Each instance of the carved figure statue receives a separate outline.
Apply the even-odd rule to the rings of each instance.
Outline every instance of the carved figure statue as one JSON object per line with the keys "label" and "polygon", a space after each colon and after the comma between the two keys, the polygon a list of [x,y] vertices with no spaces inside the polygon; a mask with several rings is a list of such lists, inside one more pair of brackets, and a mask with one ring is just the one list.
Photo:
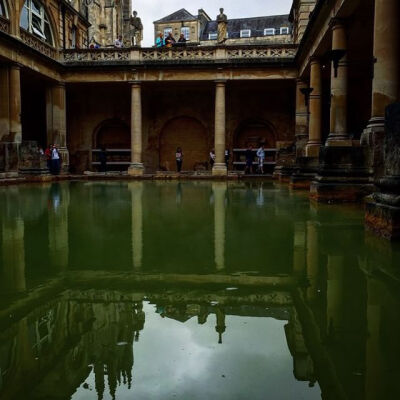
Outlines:
{"label": "carved figure statue", "polygon": [[217,17],[218,29],[218,44],[220,44],[224,43],[227,37],[227,25],[228,21],[227,17],[224,13],[224,9],[220,7],[220,13]]}
{"label": "carved figure statue", "polygon": [[133,11],[133,14],[130,19],[131,30],[130,31],[131,42],[132,46],[141,46],[141,42],[143,39],[143,26],[141,20],[137,15],[137,11]]}

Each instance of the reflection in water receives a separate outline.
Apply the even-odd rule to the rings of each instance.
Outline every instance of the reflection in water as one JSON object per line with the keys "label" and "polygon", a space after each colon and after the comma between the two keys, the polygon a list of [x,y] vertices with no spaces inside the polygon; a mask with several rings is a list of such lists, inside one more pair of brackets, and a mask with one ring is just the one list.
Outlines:
{"label": "reflection in water", "polygon": [[0,250],[0,399],[42,398],[79,399],[135,398],[220,399],[244,398],[299,399],[340,399],[371,400],[399,398],[400,314],[398,287],[400,252],[398,247],[363,236],[362,211],[341,207],[309,207],[308,201],[268,185],[233,183],[174,183],[117,182],[113,183],[74,183],[24,187],[0,188],[1,243]]}

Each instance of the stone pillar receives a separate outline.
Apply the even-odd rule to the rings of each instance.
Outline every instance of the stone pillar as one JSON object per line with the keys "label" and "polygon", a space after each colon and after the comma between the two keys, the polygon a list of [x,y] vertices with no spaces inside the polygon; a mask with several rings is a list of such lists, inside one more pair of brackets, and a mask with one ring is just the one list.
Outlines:
{"label": "stone pillar", "polygon": [[[338,65],[337,72],[332,66],[331,71],[331,98],[330,121],[330,133],[327,140],[327,146],[338,146],[351,145],[352,142],[349,139],[347,124],[347,103],[348,81],[348,73],[347,54],[345,54],[340,60]],[[336,19],[334,19],[331,24],[332,28],[332,50],[335,51],[340,50],[347,51],[347,42],[345,25],[343,21]]]}
{"label": "stone pillar", "polygon": [[21,112],[21,95],[20,72],[20,67],[17,63],[10,66],[9,85],[9,103],[10,107],[9,111],[10,121],[10,142],[21,143],[22,139]]}
{"label": "stone pillar", "polygon": [[309,104],[310,117],[309,124],[309,138],[306,149],[306,157],[318,157],[321,145],[321,115],[322,111],[321,94],[322,87],[321,67],[319,59],[315,58],[311,58],[310,87],[312,91],[310,95]]}
{"label": "stone pillar", "polygon": [[398,41],[400,34],[400,27],[398,21],[400,13],[400,4],[398,0],[375,0],[374,40],[374,55],[376,62],[374,68],[374,74],[372,92],[372,113],[369,127],[373,127],[384,130],[385,108],[390,104],[398,100],[399,93],[400,69],[400,62]]}
{"label": "stone pillar", "polygon": [[10,130],[10,119],[9,115],[10,110],[9,97],[9,67],[0,67],[0,100],[1,98],[0,105],[0,141],[7,140]]}
{"label": "stone pillar", "polygon": [[67,131],[66,124],[66,90],[65,83],[59,82],[48,90],[46,97],[47,107],[47,138],[50,145],[56,144],[61,155],[62,163],[62,171],[66,173],[69,168],[69,153],[67,147],[66,135]]}
{"label": "stone pillar", "polygon": [[142,112],[141,89],[141,82],[137,81],[131,83],[131,164],[128,170],[128,174],[132,176],[142,176],[144,172],[144,168],[142,160]]}
{"label": "stone pillar", "polygon": [[305,147],[307,143],[308,139],[308,108],[306,104],[306,100],[304,95],[301,90],[307,88],[308,86],[305,82],[300,79],[298,79],[296,83],[296,117],[295,126],[296,148],[296,156],[303,156],[305,152]]}
{"label": "stone pillar", "polygon": [[225,162],[225,151],[226,143],[225,145],[226,135],[226,101],[225,97],[226,93],[226,81],[222,80],[218,80],[216,83],[215,110],[215,155],[216,157],[212,172],[213,176],[223,176],[227,175],[227,168]]}
{"label": "stone pillar", "polygon": [[214,240],[215,258],[216,270],[223,270],[225,267],[225,198],[227,187],[226,182],[214,182],[212,186],[213,193],[214,197]]}
{"label": "stone pillar", "polygon": [[128,185],[131,192],[131,209],[132,207],[131,216],[132,242],[132,265],[134,271],[140,270],[142,266],[143,252],[143,206],[142,202],[143,186],[143,182],[130,182]]}

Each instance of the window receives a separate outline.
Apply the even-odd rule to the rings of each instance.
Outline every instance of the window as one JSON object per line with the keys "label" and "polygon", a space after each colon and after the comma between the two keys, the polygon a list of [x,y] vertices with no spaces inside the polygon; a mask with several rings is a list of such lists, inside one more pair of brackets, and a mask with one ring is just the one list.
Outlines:
{"label": "window", "polygon": [[186,40],[190,40],[190,28],[188,27],[182,27],[181,30],[181,34],[183,34]]}
{"label": "window", "polygon": [[164,38],[165,38],[170,34],[168,33],[172,33],[172,28],[165,28],[164,31]]}
{"label": "window", "polygon": [[7,17],[8,17],[6,6],[4,0],[0,0],[0,16]]}
{"label": "window", "polygon": [[218,36],[218,34],[216,33],[209,33],[209,40],[217,40]]}
{"label": "window", "polygon": [[243,30],[241,30],[240,33],[240,37],[243,38],[250,38],[251,36],[251,30],[247,29]]}
{"label": "window", "polygon": [[266,36],[270,36],[275,35],[275,29],[273,28],[266,28],[268,29],[264,29],[264,35]]}
{"label": "window", "polygon": [[53,39],[50,26],[49,20],[43,7],[41,3],[37,0],[26,0],[23,8],[21,14],[20,23],[20,27],[21,27],[51,45],[53,45]]}
{"label": "window", "polygon": [[73,26],[71,30],[71,48],[76,48],[76,36],[77,30],[75,26]]}
{"label": "window", "polygon": [[280,29],[280,33],[281,35],[285,35],[289,34],[289,28],[287,27],[281,27]]}

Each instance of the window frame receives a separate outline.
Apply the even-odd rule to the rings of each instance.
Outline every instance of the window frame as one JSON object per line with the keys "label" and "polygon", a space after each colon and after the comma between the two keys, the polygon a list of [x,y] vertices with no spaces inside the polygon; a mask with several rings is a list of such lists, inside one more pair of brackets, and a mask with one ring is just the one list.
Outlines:
{"label": "window frame", "polygon": [[[250,30],[252,29],[241,29],[240,32],[240,38],[251,38],[252,31]],[[248,36],[247,36],[243,33],[248,32]]]}
{"label": "window frame", "polygon": [[[20,27],[33,35],[49,45],[54,47],[54,37],[52,28],[46,11],[44,6],[41,1],[37,0],[29,0],[25,0],[21,14],[20,21]],[[23,15],[24,9],[27,17],[27,27],[22,26],[21,20]],[[39,4],[39,12],[34,8],[32,6],[33,1]],[[46,37],[46,25],[47,25],[50,37]]]}
{"label": "window frame", "polygon": [[1,14],[0,12],[0,17],[2,17],[8,19],[9,19],[8,13],[7,4],[4,0],[0,0],[0,10],[4,11]]}
{"label": "window frame", "polygon": [[163,35],[164,39],[167,38],[167,37],[169,33],[169,32],[173,33],[173,28],[171,27],[167,27],[169,28],[164,28],[163,31]]}
{"label": "window frame", "polygon": [[[290,30],[289,27],[280,27],[280,35],[286,35],[290,34]],[[283,32],[284,31],[286,32]]]}
{"label": "window frame", "polygon": [[211,40],[217,40],[218,38],[218,33],[214,32],[210,32],[208,35],[208,39]]}
{"label": "window frame", "polygon": [[[265,28],[264,31],[264,36],[275,36],[276,32],[276,29],[274,28]],[[269,33],[270,32],[272,33]]]}
{"label": "window frame", "polygon": [[184,34],[185,39],[188,41],[190,41],[190,27],[186,26],[182,26],[184,27],[181,27],[181,34]]}

